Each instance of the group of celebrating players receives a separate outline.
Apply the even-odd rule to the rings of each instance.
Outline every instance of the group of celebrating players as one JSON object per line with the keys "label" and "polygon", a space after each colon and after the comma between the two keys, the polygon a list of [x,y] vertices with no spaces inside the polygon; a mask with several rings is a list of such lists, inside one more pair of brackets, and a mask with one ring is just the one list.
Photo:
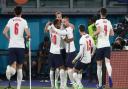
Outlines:
{"label": "group of celebrating players", "polygon": [[[81,82],[82,78],[82,69],[83,69],[85,65],[90,63],[93,55],[96,54],[95,56],[97,63],[97,76],[99,84],[98,83],[97,89],[103,89],[102,82],[102,61],[105,60],[105,64],[108,72],[109,78],[109,86],[111,87],[113,86],[112,79],[112,68],[110,64],[110,55],[111,51],[110,47],[109,36],[111,35],[113,36],[114,34],[111,23],[110,21],[106,19],[107,12],[106,8],[101,8],[100,10],[100,14],[101,18],[100,19],[96,21],[95,26],[96,26],[96,30],[93,35],[98,37],[97,38],[97,42],[96,47],[92,38],[87,32],[86,27],[83,25],[79,25],[78,29],[81,36],[80,40],[79,41],[80,49],[78,54],[76,53],[76,49],[75,47],[73,31],[74,31],[74,25],[69,22],[69,18],[67,17],[63,17],[62,19],[62,13],[58,11],[55,15],[56,15],[56,19],[52,22],[48,22],[45,27],[45,31],[49,33],[51,41],[49,57],[48,57],[50,69],[50,73],[51,89],[67,89],[67,78],[68,76],[70,80],[74,89],[83,89],[84,87]],[[10,19],[7,24],[3,32],[5,36],[9,41],[9,59],[10,63],[7,67],[6,72],[7,79],[10,80],[11,76],[13,76],[16,72],[17,70],[17,89],[21,89],[21,82],[23,77],[22,70],[23,63],[24,59],[24,50],[25,46],[24,41],[24,32],[25,30],[27,36],[26,37],[28,40],[30,37],[30,32],[28,29],[27,21],[21,17],[22,15],[22,7],[18,6],[14,8],[15,16],[15,17]],[[58,84],[59,76],[60,78],[60,87]],[[8,35],[8,31],[10,31],[10,35]]]}

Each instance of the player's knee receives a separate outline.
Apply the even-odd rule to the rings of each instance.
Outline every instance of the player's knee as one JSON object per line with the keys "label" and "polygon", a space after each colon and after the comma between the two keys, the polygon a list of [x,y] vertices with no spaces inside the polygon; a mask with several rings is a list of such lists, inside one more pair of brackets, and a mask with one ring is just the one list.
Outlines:
{"label": "player's knee", "polygon": [[73,68],[73,72],[77,72],[78,73],[80,71],[75,68]]}
{"label": "player's knee", "polygon": [[65,67],[64,66],[60,66],[60,69],[65,69]]}
{"label": "player's knee", "polygon": [[102,66],[102,61],[97,61],[97,66]]}
{"label": "player's knee", "polygon": [[12,63],[11,66],[12,67],[16,69],[16,61]]}
{"label": "player's knee", "polygon": [[18,64],[17,67],[17,69],[22,69],[23,65],[22,64]]}
{"label": "player's knee", "polygon": [[105,63],[110,63],[110,59],[106,57],[105,58]]}

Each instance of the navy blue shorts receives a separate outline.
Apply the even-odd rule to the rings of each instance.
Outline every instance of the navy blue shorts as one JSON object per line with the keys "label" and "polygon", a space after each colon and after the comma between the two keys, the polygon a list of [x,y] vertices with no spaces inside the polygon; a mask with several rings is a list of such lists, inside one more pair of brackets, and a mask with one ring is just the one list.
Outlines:
{"label": "navy blue shorts", "polygon": [[49,63],[50,68],[55,68],[55,69],[64,65],[64,62],[62,58],[61,54],[55,54],[49,53],[48,61]]}
{"label": "navy blue shorts", "polygon": [[67,53],[67,54],[66,58],[67,56],[66,61],[66,67],[74,68],[72,67],[74,67],[74,63],[73,65],[72,62],[76,56],[76,52],[70,52],[72,53]]}
{"label": "navy blue shorts", "polygon": [[85,65],[88,65],[83,63],[79,60],[78,60],[75,65],[74,68],[78,70],[81,70],[85,68]]}
{"label": "navy blue shorts", "polygon": [[9,48],[9,63],[10,65],[16,61],[18,65],[19,64],[23,64],[24,63],[24,59],[25,49],[23,48]]}
{"label": "navy blue shorts", "polygon": [[105,57],[109,59],[110,59],[111,49],[110,47],[106,47],[102,48],[96,49],[96,57],[95,55],[96,60],[104,60],[105,58]]}
{"label": "navy blue shorts", "polygon": [[64,62],[64,66],[66,66],[66,50],[65,49],[61,49],[61,52],[62,58]]}

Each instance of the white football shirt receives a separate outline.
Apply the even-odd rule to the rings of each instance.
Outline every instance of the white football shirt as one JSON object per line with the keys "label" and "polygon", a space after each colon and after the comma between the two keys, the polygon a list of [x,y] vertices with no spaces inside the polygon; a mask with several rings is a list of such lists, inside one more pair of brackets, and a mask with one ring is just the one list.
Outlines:
{"label": "white football shirt", "polygon": [[11,18],[8,22],[6,26],[8,27],[10,31],[10,35],[9,48],[25,48],[24,37],[23,38],[25,28],[28,28],[27,21],[24,19],[20,17],[13,17],[15,18]]}
{"label": "white football shirt", "polygon": [[[73,28],[71,27],[67,27],[67,28],[62,30],[58,29],[56,29],[53,25],[50,27],[60,35],[63,36],[67,36],[68,38],[69,39],[74,38],[73,33]],[[74,52],[76,50],[74,42],[74,40],[69,43],[66,43],[65,41],[65,45],[66,51],[67,53],[72,52]]]}
{"label": "white football shirt", "polygon": [[94,49],[94,42],[92,38],[92,37],[87,34],[83,35],[81,36],[83,37],[81,37],[79,42],[80,46],[80,50],[78,54],[75,59],[81,58],[80,59],[81,62],[86,64],[91,62],[91,53],[92,55],[91,51],[93,47]]}
{"label": "white football shirt", "polygon": [[109,37],[110,31],[111,29],[112,31],[112,26],[110,21],[106,19],[101,19],[97,20],[95,24],[96,24],[96,27],[100,27],[100,33],[98,34],[97,41],[97,48],[110,47]]}
{"label": "white football shirt", "polygon": [[53,31],[50,25],[48,28],[48,29],[50,33],[50,38],[51,42],[50,49],[50,53],[56,54],[60,54],[60,47],[61,37],[59,34],[58,35],[56,31],[55,33],[54,29]]}

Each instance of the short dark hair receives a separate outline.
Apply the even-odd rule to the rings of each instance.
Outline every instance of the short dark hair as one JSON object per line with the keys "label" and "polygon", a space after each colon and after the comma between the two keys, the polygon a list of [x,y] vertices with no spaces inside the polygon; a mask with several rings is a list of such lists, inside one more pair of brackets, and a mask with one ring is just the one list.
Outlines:
{"label": "short dark hair", "polygon": [[20,15],[22,12],[22,7],[20,6],[16,6],[14,9],[14,11],[16,15]]}
{"label": "short dark hair", "polygon": [[60,21],[62,20],[55,19],[53,23],[55,25],[62,22]]}
{"label": "short dark hair", "polygon": [[56,28],[59,29],[60,29],[61,25],[60,27],[61,23],[61,20],[55,19],[53,23]]}
{"label": "short dark hair", "polygon": [[105,8],[101,8],[100,11],[101,15],[106,16],[107,14],[107,9]]}
{"label": "short dark hair", "polygon": [[86,29],[84,25],[80,25],[79,28],[80,32],[85,32]]}

